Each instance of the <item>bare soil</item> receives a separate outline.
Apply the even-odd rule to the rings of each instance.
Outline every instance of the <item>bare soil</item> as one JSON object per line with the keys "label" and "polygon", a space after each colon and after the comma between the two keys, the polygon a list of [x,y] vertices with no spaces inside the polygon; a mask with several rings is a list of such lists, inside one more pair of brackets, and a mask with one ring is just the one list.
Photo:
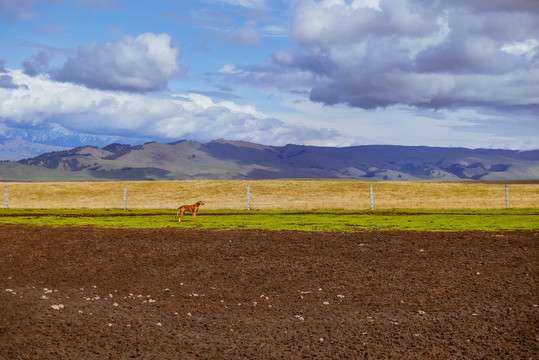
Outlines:
{"label": "bare soil", "polygon": [[519,231],[500,233],[478,232],[436,233],[426,232],[379,232],[337,233],[247,231],[205,231],[180,229],[126,229],[66,228],[2,226],[0,232],[0,359],[347,359],[539,359],[538,232]]}

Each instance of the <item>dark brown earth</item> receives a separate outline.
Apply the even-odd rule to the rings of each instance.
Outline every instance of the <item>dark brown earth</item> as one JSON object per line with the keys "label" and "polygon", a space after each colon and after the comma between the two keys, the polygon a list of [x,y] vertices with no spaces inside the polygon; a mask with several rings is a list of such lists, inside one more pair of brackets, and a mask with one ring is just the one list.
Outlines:
{"label": "dark brown earth", "polygon": [[0,359],[311,359],[379,359],[539,359],[538,232],[519,231],[500,233],[476,232],[439,233],[419,232],[387,232],[333,233],[247,231],[220,232],[178,229],[120,229],[24,227],[2,226],[0,232]]}

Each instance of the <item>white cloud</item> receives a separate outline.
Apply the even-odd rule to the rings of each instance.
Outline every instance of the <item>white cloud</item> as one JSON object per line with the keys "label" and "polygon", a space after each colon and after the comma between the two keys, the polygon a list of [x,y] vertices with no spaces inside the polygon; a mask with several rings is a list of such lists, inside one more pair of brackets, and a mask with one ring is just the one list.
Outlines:
{"label": "white cloud", "polygon": [[229,74],[236,74],[241,72],[241,70],[240,70],[233,65],[231,64],[225,64],[218,72],[218,73],[226,75]]}
{"label": "white cloud", "polygon": [[513,55],[519,56],[523,56],[529,61],[530,61],[539,55],[539,44],[538,40],[534,39],[527,39],[526,41],[520,42],[515,42],[503,45],[501,50]]}
{"label": "white cloud", "polygon": [[122,37],[118,42],[102,44],[91,42],[79,46],[76,56],[71,58],[58,70],[54,76],[55,80],[79,83],[92,88],[141,92],[163,89],[171,78],[179,74],[180,70],[178,63],[179,53],[179,45],[173,42],[169,34],[161,34],[145,33],[137,37],[127,36]]}
{"label": "white cloud", "polygon": [[58,127],[66,131],[98,136],[103,135],[107,137],[118,136],[156,140],[174,140],[186,138],[207,141],[219,138],[235,139],[275,145],[290,143],[310,143],[339,136],[338,131],[294,125],[269,116],[248,105],[239,105],[229,101],[217,102],[201,94],[176,95],[168,97],[160,97],[120,92],[91,89],[78,85],[53,81],[46,75],[31,77],[19,71],[6,69],[7,76],[12,78],[13,88],[5,89],[0,87],[0,121],[5,127],[49,128]]}
{"label": "white cloud", "polygon": [[453,2],[417,0],[321,0],[295,0],[292,7],[291,37],[297,44],[296,48],[275,51],[267,62],[244,67],[225,74],[228,80],[252,84],[272,91],[309,93],[310,100],[327,105],[345,104],[354,108],[374,109],[400,105],[431,109],[480,108],[502,111],[536,112],[538,107],[539,82],[533,81],[539,77],[539,63],[537,40],[539,36],[539,17],[538,6],[522,0],[512,2],[496,1],[458,1]]}
{"label": "white cloud", "polygon": [[381,10],[380,6],[379,5],[380,1],[378,0],[354,0],[351,4],[352,7],[356,9],[360,7],[367,7],[372,8],[377,10]]}

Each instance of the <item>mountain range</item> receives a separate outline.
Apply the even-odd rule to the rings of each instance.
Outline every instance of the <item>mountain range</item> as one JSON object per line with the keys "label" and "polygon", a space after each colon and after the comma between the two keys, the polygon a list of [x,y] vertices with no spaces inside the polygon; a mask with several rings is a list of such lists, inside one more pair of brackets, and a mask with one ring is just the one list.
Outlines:
{"label": "mountain range", "polygon": [[110,144],[104,147],[84,146],[66,150],[49,152],[16,162],[4,161],[0,163],[0,181],[74,181],[208,179],[237,180],[293,178],[315,178],[385,180],[524,180],[539,179],[539,150],[526,151],[382,145],[339,147],[324,147],[299,145],[269,146],[241,141],[230,141],[221,139],[205,143],[184,140],[171,143],[152,142],[141,145]]}
{"label": "mountain range", "polygon": [[6,160],[15,161],[24,158],[28,158],[36,156],[40,154],[48,152],[66,150],[70,149],[69,147],[65,147],[42,144],[21,139],[0,138],[0,160]]}

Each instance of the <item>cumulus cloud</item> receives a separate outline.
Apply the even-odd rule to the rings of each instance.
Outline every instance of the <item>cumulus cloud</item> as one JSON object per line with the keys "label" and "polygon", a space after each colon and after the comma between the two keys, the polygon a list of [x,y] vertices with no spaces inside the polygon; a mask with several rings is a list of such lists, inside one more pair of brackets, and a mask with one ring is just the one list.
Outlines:
{"label": "cumulus cloud", "polygon": [[0,88],[9,89],[15,89],[19,88],[19,85],[15,84],[13,81],[13,77],[9,75],[7,75],[7,71],[5,67],[5,61],[2,59],[0,59]]}
{"label": "cumulus cloud", "polygon": [[285,49],[275,52],[267,62],[237,69],[234,73],[220,73],[231,81],[247,82],[273,90],[308,93],[311,100],[328,105],[342,104],[367,109],[401,105],[433,109],[467,107],[505,109],[537,109],[539,102],[539,49],[539,2],[532,0],[505,1],[501,0],[456,1],[426,0],[295,0],[292,7],[291,37],[297,45],[295,49]]}
{"label": "cumulus cloud", "polygon": [[40,51],[29,60],[25,60],[22,64],[23,69],[24,73],[31,76],[35,76],[42,73],[46,73],[49,69],[49,65],[51,57],[46,51]]}
{"label": "cumulus cloud", "polygon": [[120,90],[134,92],[145,92],[158,90],[166,87],[169,80],[180,73],[180,68],[177,62],[179,57],[179,45],[173,42],[169,34],[161,34],[145,33],[137,37],[127,36],[122,37],[119,41],[102,44],[95,42],[86,43],[78,47],[76,55],[68,59],[62,67],[54,71],[53,78],[58,81],[79,83],[91,88],[110,90]]}
{"label": "cumulus cloud", "polygon": [[106,91],[73,84],[54,81],[47,75],[31,77],[18,70],[8,70],[7,74],[11,76],[17,88],[9,89],[0,89],[0,123],[5,128],[58,128],[65,132],[80,133],[99,137],[102,134],[108,138],[115,136],[159,140],[195,139],[205,141],[221,138],[244,140],[268,144],[305,143],[317,143],[340,136],[335,130],[323,130],[290,124],[265,114],[250,106],[242,106],[229,101],[216,102],[202,94],[175,95],[168,97],[160,97],[122,92]]}
{"label": "cumulus cloud", "polygon": [[0,88],[9,89],[15,89],[19,88],[19,85],[16,85],[14,82],[13,84],[13,79],[11,76],[7,75],[0,75]]}

